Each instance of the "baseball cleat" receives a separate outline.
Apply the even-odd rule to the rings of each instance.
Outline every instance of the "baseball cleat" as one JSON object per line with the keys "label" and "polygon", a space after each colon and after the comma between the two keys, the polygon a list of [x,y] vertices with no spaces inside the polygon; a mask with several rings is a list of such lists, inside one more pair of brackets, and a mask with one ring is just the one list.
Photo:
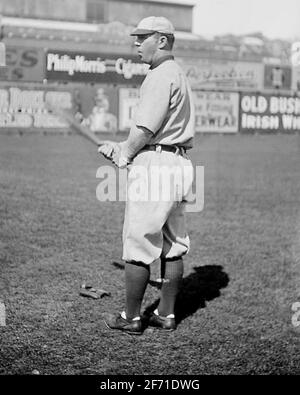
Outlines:
{"label": "baseball cleat", "polygon": [[119,312],[117,315],[113,315],[109,314],[104,320],[106,326],[110,329],[120,330],[126,333],[133,335],[141,335],[143,331],[142,328],[142,323],[140,319],[138,320],[128,320],[123,318]]}
{"label": "baseball cleat", "polygon": [[150,326],[156,327],[156,328],[168,331],[173,331],[176,329],[176,325],[175,318],[163,317],[158,315],[153,312],[149,317],[148,324]]}

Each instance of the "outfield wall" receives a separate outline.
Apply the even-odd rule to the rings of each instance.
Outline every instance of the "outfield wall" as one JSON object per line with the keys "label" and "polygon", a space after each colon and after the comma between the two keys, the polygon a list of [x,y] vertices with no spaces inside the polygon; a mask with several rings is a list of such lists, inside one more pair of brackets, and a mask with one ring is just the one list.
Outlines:
{"label": "outfield wall", "polygon": [[[138,99],[139,88],[147,72],[148,66],[143,64],[132,52],[132,48],[123,47],[118,52],[115,48],[96,51],[87,45],[86,51],[77,49],[73,46],[67,49],[57,48],[55,42],[47,46],[6,45],[6,68],[0,75],[0,130],[68,130],[68,124],[47,110],[46,101],[72,111],[78,120],[96,132],[107,132],[128,131],[132,122]],[[194,96],[196,113],[195,118],[196,132],[205,133],[245,133],[262,132],[291,133],[300,131],[300,75],[299,68],[261,63],[191,57],[185,56],[182,52],[176,58],[184,70],[191,84]]]}

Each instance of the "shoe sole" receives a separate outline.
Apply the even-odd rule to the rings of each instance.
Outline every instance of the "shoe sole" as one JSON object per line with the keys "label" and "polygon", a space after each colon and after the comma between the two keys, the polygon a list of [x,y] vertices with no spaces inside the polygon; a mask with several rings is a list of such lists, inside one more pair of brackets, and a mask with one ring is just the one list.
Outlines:
{"label": "shoe sole", "polygon": [[176,330],[176,328],[165,328],[157,326],[151,325],[148,326],[154,329],[156,329],[167,332],[172,332]]}
{"label": "shoe sole", "polygon": [[111,330],[116,330],[123,333],[130,335],[133,335],[138,336],[142,335],[142,332],[137,332],[125,330],[117,328],[114,328],[110,327],[108,323],[104,320],[104,322],[107,328]]}
{"label": "shoe sole", "polygon": [[163,324],[165,323],[161,322],[158,321],[157,323],[156,321],[152,322],[151,323],[151,318],[148,323],[148,326],[154,328],[165,331],[170,332],[175,331],[177,328],[177,326],[173,327],[164,327]]}

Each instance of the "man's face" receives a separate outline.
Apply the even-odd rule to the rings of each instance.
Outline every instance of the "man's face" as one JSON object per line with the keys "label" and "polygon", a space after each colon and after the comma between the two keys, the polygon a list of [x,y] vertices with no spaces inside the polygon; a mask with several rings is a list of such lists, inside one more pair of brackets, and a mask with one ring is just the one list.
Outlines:
{"label": "man's face", "polygon": [[151,34],[143,35],[137,35],[134,43],[138,50],[138,55],[142,61],[143,62],[149,64],[151,64],[153,61],[158,48],[159,42],[158,38],[156,33],[149,33]]}

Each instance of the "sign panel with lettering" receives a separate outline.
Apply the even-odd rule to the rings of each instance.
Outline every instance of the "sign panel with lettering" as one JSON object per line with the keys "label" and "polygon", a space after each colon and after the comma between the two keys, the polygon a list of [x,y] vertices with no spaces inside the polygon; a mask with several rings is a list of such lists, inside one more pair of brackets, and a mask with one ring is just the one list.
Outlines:
{"label": "sign panel with lettering", "polygon": [[118,92],[117,88],[105,85],[100,85],[96,84],[92,86],[86,85],[79,86],[75,88],[73,93],[74,107],[74,111],[78,120],[84,125],[90,128],[94,132],[110,132],[114,133],[118,131]]}
{"label": "sign panel with lettering", "polygon": [[72,101],[72,93],[64,91],[56,91],[40,89],[21,89],[17,87],[0,88],[0,128],[36,128],[65,129],[70,126],[65,121],[51,113],[49,113],[45,105],[47,103],[57,106],[63,109],[71,109],[73,104]]}
{"label": "sign panel with lettering", "polygon": [[32,89],[20,88],[16,86],[11,86],[0,89],[0,127],[13,128],[29,128],[31,129],[44,128],[58,129],[56,128],[68,129],[70,124],[54,114],[48,111],[46,103],[67,110],[73,114],[77,121],[88,127],[94,132],[117,132],[118,128],[118,88],[96,84],[92,86],[83,86],[85,85],[70,86],[70,90],[66,91],[45,89],[42,84],[40,88]]}
{"label": "sign panel with lettering", "polygon": [[181,58],[177,58],[177,60],[180,64],[188,78],[193,89],[205,89],[246,90],[260,90],[263,86],[263,76],[264,72],[263,65],[259,63],[231,61],[222,60]]}
{"label": "sign panel with lettering", "polygon": [[297,42],[292,43],[291,48],[291,63],[293,67],[300,67],[300,41],[295,41]]}
{"label": "sign panel with lettering", "polygon": [[46,56],[46,78],[50,80],[79,81],[116,84],[141,84],[148,70],[149,66],[141,62],[137,57],[124,55],[91,53],[79,53],[64,51],[49,50]]}
{"label": "sign panel with lettering", "polygon": [[246,93],[241,95],[240,102],[240,130],[243,132],[261,132],[265,131],[284,132],[291,132],[300,131],[300,98],[296,97],[283,95],[259,94]]}
{"label": "sign panel with lettering", "polygon": [[238,125],[239,97],[239,93],[227,92],[218,92],[198,91],[194,91],[195,111],[195,128],[196,132],[211,132],[234,133],[238,132]]}
{"label": "sign panel with lettering", "polygon": [[134,117],[135,110],[136,110],[139,98],[139,89],[131,88],[121,88],[119,91],[119,128],[121,131],[130,130]]}
{"label": "sign panel with lettering", "polygon": [[38,82],[42,82],[44,78],[44,65],[45,59],[43,50],[39,48],[34,48],[11,46],[6,46],[6,64],[5,73],[0,73],[0,80],[9,81],[19,81]]}
{"label": "sign panel with lettering", "polygon": [[292,70],[292,89],[295,91],[299,91],[300,93],[300,65],[298,66],[294,66]]}
{"label": "sign panel with lettering", "polygon": [[287,66],[271,65],[265,65],[264,74],[264,88],[269,89],[283,89],[287,90],[291,89],[291,67]]}

